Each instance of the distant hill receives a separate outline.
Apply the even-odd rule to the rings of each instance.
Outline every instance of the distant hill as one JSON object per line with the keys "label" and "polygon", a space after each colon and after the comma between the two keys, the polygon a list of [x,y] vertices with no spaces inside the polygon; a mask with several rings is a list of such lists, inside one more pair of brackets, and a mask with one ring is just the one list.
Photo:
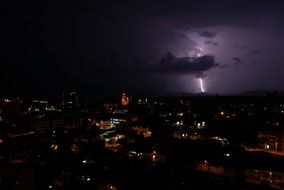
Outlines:
{"label": "distant hill", "polygon": [[284,95],[284,91],[278,91],[270,90],[262,89],[258,89],[256,90],[243,92],[238,94],[234,94],[234,95],[239,96],[266,96],[277,95],[282,96]]}
{"label": "distant hill", "polygon": [[191,92],[184,92],[170,93],[163,95],[166,97],[174,97],[178,96],[179,97],[196,96],[284,96],[284,91],[269,90],[263,89],[256,89],[258,90],[247,91],[239,93],[231,94],[226,94],[210,93],[204,92],[206,93],[199,92],[195,93]]}
{"label": "distant hill", "polygon": [[163,95],[166,97],[181,97],[196,96],[216,96],[216,94],[204,92],[205,93],[201,92],[194,93],[192,92],[177,92],[175,93],[170,93]]}

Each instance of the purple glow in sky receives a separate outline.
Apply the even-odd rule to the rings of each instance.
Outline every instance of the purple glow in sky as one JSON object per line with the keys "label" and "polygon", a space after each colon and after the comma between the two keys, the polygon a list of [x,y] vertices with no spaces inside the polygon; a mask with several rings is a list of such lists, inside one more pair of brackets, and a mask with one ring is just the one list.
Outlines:
{"label": "purple glow in sky", "polygon": [[15,4],[5,0],[1,13],[2,28],[1,33],[1,63],[0,78],[2,82],[2,92],[9,94],[47,94],[53,92],[57,94],[67,88],[76,89],[84,93],[106,95],[119,94],[123,88],[133,94],[144,95],[159,95],[180,92],[200,92],[200,86],[199,79],[206,81],[206,92],[211,93],[229,94],[258,89],[279,90],[284,90],[284,76],[282,72],[284,68],[284,56],[283,52],[284,40],[284,2],[274,0],[232,0],[228,1],[216,0],[193,1],[189,0],[166,0],[148,1],[144,0],[130,1],[87,1],[81,2],[71,0],[60,3],[50,1],[44,4],[37,1],[29,3]]}

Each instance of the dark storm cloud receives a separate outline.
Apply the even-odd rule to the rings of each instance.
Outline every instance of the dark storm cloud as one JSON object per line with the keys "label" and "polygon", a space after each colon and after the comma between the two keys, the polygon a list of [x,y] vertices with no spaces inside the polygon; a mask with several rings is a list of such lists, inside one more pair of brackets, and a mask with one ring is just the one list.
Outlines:
{"label": "dark storm cloud", "polygon": [[168,52],[167,56],[160,61],[160,64],[153,66],[148,70],[147,71],[151,73],[166,74],[178,75],[183,74],[199,75],[204,75],[204,72],[209,71],[209,70],[219,66],[215,61],[213,56],[205,55],[207,56],[195,57],[176,57],[172,54]]}
{"label": "dark storm cloud", "polygon": [[243,62],[244,61],[240,58],[238,57],[234,57],[232,58],[235,68],[239,69],[241,65]]}
{"label": "dark storm cloud", "polygon": [[209,41],[205,41],[205,44],[217,46],[219,43],[215,41],[207,40]]}
{"label": "dark storm cloud", "polygon": [[[206,72],[210,70],[220,66],[215,60],[213,56],[207,55],[199,57],[175,57],[170,51],[167,55],[158,62],[154,62],[146,59],[138,59],[130,60],[126,57],[121,55],[117,53],[111,53],[107,60],[100,60],[106,63],[100,65],[94,69],[94,75],[103,77],[105,84],[109,79],[111,82],[113,77],[118,79],[116,81],[121,80],[117,78],[129,78],[131,78],[132,83],[140,83],[144,80],[144,85],[149,86],[154,86],[151,84],[146,84],[144,77],[148,78],[150,77],[157,81],[154,83],[159,83],[159,86],[163,86],[163,83],[160,84],[160,80],[164,81],[171,76],[171,78],[177,78],[181,75],[191,75],[197,77],[206,77]],[[124,81],[125,85],[130,85],[126,84]]]}
{"label": "dark storm cloud", "polygon": [[161,33],[166,35],[169,34],[176,37],[177,38],[184,39],[188,39],[188,38],[185,34],[173,31],[169,31],[163,30],[165,31],[161,31]]}
{"label": "dark storm cloud", "polygon": [[213,38],[217,35],[215,33],[208,31],[198,31],[198,33],[200,37],[209,38]]}
{"label": "dark storm cloud", "polygon": [[233,60],[234,68],[236,69],[240,69],[242,65],[244,62],[241,58],[237,57],[233,57],[232,60]]}
{"label": "dark storm cloud", "polygon": [[239,50],[245,50],[247,47],[244,45],[235,45],[234,47]]}
{"label": "dark storm cloud", "polygon": [[153,74],[158,74],[175,75],[177,76],[181,74],[186,74],[202,76],[204,75],[204,72],[208,71],[216,67],[219,67],[219,64],[215,62],[214,56],[207,55],[199,57],[175,57],[170,51],[165,57],[161,59],[159,63],[154,63],[144,59],[135,59],[130,62],[117,54],[113,54],[109,57],[108,63],[109,64],[100,65],[96,71],[103,74],[121,74],[130,76],[134,75]]}
{"label": "dark storm cloud", "polygon": [[234,62],[235,63],[239,64],[244,62],[238,57],[233,57],[232,59]]}

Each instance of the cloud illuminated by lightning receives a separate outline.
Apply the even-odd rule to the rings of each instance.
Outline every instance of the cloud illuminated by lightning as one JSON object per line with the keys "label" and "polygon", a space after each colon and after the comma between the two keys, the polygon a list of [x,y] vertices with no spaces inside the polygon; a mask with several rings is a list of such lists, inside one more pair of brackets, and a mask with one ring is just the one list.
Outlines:
{"label": "cloud illuminated by lightning", "polygon": [[203,49],[200,47],[196,49],[198,50],[196,53],[196,57],[201,57],[203,53]]}
{"label": "cloud illuminated by lightning", "polygon": [[204,94],[205,91],[203,86],[203,82],[202,78],[199,78],[200,88],[202,93],[203,92]]}

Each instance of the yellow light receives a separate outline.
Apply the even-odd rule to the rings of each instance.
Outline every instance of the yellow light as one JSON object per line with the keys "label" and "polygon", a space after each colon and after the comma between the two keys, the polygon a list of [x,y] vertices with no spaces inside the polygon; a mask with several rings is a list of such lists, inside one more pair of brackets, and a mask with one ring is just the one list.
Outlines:
{"label": "yellow light", "polygon": [[58,145],[56,144],[52,144],[51,146],[51,150],[52,149],[55,151],[59,150],[58,149]]}
{"label": "yellow light", "polygon": [[6,99],[5,97],[4,102],[8,103],[12,101],[11,100],[7,98]]}

